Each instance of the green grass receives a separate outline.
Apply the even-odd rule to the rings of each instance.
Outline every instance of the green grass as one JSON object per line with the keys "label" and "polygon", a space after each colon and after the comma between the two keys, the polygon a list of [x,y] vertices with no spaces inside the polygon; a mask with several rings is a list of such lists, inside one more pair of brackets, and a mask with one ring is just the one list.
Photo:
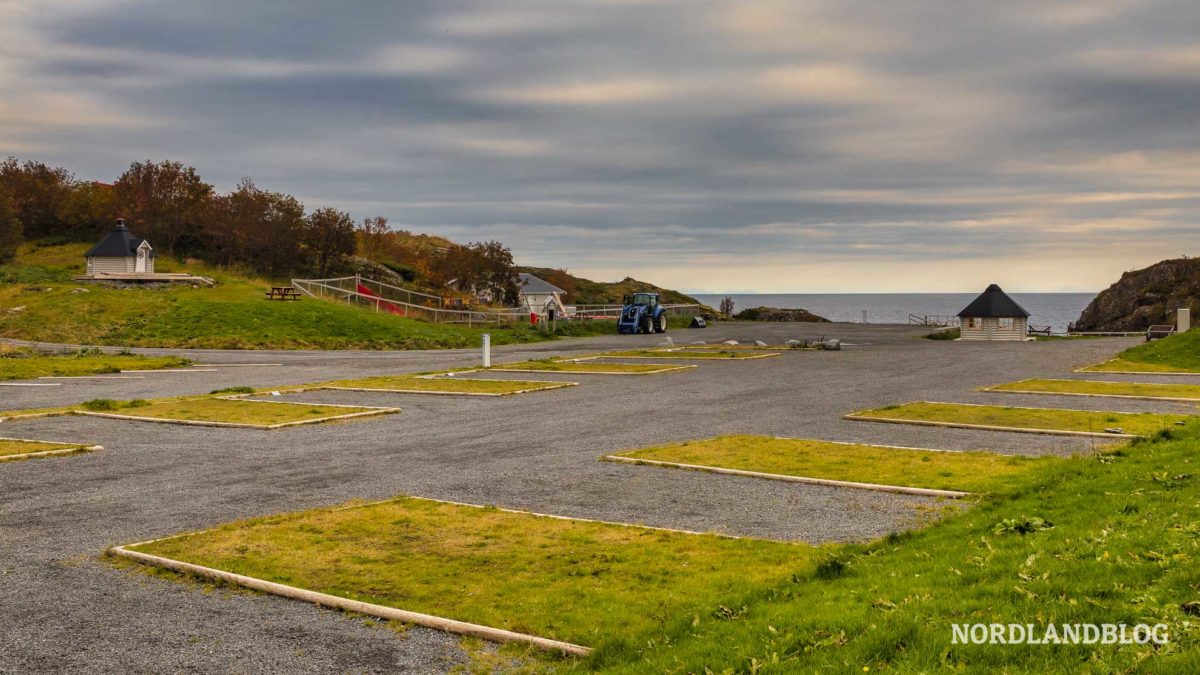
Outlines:
{"label": "green grass", "polygon": [[651,374],[683,370],[691,367],[687,366],[635,363],[589,362],[556,361],[552,360],[534,360],[522,362],[494,365],[493,370],[515,370],[537,372],[554,372],[592,374]]}
{"label": "green grass", "polygon": [[[749,610],[732,621],[707,614],[694,624],[685,616],[673,616],[656,642],[629,652],[596,655],[593,662],[617,673],[750,672],[778,673],[919,672],[1017,673],[1200,672],[1200,632],[1193,609],[1200,600],[1200,504],[1195,492],[1200,476],[1200,430],[1193,424],[1175,440],[1156,439],[1097,459],[1063,460],[1028,478],[1020,489],[997,495],[925,529],[871,544],[845,546],[823,567],[828,574],[802,576],[770,585],[745,584],[743,598],[734,604]],[[1047,623],[1165,623],[1172,641],[1167,646],[1111,645],[976,646],[951,644],[952,623]]]}
{"label": "green grass", "polygon": [[80,376],[117,373],[123,370],[146,370],[183,367],[190,365],[191,360],[175,357],[153,357],[133,355],[110,355],[98,353],[94,350],[83,350],[68,354],[46,354],[26,349],[5,349],[0,345],[0,381],[28,379],[49,376]]}
{"label": "green grass", "polygon": [[1193,330],[1138,345],[1120,353],[1116,360],[1090,367],[1084,370],[1096,372],[1128,371],[1133,372],[1194,372],[1200,375],[1200,330]]}
{"label": "green grass", "polygon": [[934,340],[958,340],[961,336],[961,329],[957,327],[956,327],[933,331],[923,336],[925,339]]}
{"label": "green grass", "polygon": [[141,417],[207,422],[269,425],[312,420],[335,416],[369,411],[369,408],[341,407],[313,404],[276,403],[239,399],[202,398],[167,399],[156,401],[135,400],[122,402],[100,399],[84,403],[80,407],[85,410]]}
{"label": "green grass", "polygon": [[753,359],[779,355],[775,352],[764,352],[760,350],[742,350],[718,348],[713,347],[707,350],[674,348],[669,350],[665,348],[653,349],[639,349],[607,352],[579,358],[679,358],[691,360],[704,359]]}
{"label": "green grass", "polygon": [[[155,264],[159,272],[186,271],[217,280],[215,288],[170,287],[117,289],[98,284],[71,281],[71,275],[82,274],[86,243],[57,246],[24,246],[15,264],[0,266],[0,309],[25,307],[16,314],[0,310],[0,337],[60,343],[192,348],[281,349],[413,349],[477,347],[484,332],[490,333],[494,344],[543,341],[556,337],[524,326],[475,328],[449,324],[435,324],[309,298],[296,302],[266,301],[263,296],[265,289],[288,282],[247,276],[194,262],[185,265],[161,255]],[[579,324],[561,327],[560,333],[584,335],[608,332],[606,326]]]}
{"label": "green grass", "polygon": [[868,417],[900,421],[951,423],[1060,431],[1101,433],[1110,428],[1121,428],[1123,433],[1147,436],[1172,427],[1177,422],[1184,422],[1194,419],[1192,415],[1112,412],[957,404],[951,403],[916,402],[855,413],[846,417],[850,419]]}
{"label": "green grass", "polygon": [[800,545],[669,532],[625,526],[565,520],[402,497],[393,501],[347,509],[325,509],[254,519],[179,538],[137,546],[135,550],[344,597],[542,636],[603,649],[622,650],[645,644],[680,617],[708,617],[724,605],[731,614],[738,614],[741,604],[725,602],[741,596],[745,585],[764,585],[811,574],[820,549]]}
{"label": "green grass", "polygon": [[0,457],[10,456],[31,453],[61,450],[82,449],[89,446],[82,444],[70,444],[36,441],[30,441],[0,438]]}
{"label": "green grass", "polygon": [[892,448],[859,444],[844,444],[805,439],[783,439],[767,436],[732,435],[619,453],[624,457],[752,471],[774,474],[913,487],[985,492],[1012,485],[1014,477],[1028,476],[1029,472],[1043,470],[1050,464],[1061,461],[1057,458],[1032,458],[981,452],[946,452]]}
{"label": "green grass", "polygon": [[572,383],[507,380],[473,379],[467,376],[429,378],[409,376],[378,376],[365,378],[333,381],[310,386],[319,386],[441,393],[486,394],[496,394],[500,395],[560,388],[573,385]]}
{"label": "green grass", "polygon": [[1200,401],[1200,385],[1186,384],[1161,384],[1055,379],[1032,379],[994,386],[985,389],[991,391],[1008,391],[1012,392],[1107,396],[1173,400]]}

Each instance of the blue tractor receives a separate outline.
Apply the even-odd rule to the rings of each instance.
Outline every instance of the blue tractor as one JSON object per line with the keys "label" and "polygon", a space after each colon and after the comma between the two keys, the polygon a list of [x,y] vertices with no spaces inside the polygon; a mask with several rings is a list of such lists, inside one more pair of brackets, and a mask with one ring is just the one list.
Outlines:
{"label": "blue tractor", "polygon": [[665,308],[659,304],[659,297],[657,293],[638,292],[631,295],[626,295],[623,299],[623,307],[618,318],[618,333],[623,334],[646,333],[665,333],[667,329],[667,316]]}

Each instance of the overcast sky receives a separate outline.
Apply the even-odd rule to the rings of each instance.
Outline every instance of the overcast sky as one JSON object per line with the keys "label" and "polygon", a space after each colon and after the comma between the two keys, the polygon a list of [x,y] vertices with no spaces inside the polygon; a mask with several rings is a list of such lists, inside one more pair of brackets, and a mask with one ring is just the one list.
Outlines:
{"label": "overcast sky", "polygon": [[502,239],[525,264],[560,266],[605,281],[630,275],[665,286],[711,292],[974,291],[992,281],[1017,291],[1099,290],[1133,267],[1200,251],[1200,3],[1121,0],[1079,2],[882,2],[551,0],[544,2],[329,2],[325,0],[164,2],[0,0],[0,152],[68,167],[82,178],[112,180],[133,160],[169,158],[191,164],[223,192],[248,175],[262,187],[295,194],[310,208],[334,206],[361,217],[385,215],[393,225],[461,240]]}

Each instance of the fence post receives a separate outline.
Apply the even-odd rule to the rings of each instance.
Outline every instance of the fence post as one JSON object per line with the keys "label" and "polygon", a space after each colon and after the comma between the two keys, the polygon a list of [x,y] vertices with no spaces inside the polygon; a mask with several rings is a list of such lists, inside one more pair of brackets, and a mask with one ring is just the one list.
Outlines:
{"label": "fence post", "polygon": [[482,364],[483,368],[491,368],[491,355],[490,350],[491,346],[489,333],[484,333],[482,336]]}

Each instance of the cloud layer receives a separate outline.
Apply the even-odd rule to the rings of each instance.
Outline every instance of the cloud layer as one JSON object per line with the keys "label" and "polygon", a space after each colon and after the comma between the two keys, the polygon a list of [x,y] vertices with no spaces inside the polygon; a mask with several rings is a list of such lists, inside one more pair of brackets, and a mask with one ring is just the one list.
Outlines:
{"label": "cloud layer", "polygon": [[995,281],[1015,290],[1096,290],[1129,268],[1200,250],[1200,6],[1190,2],[965,3],[741,2],[594,0],[495,3],[483,2],[330,3],[313,0],[183,3],[72,0],[32,3],[0,1],[0,152],[62,164],[84,177],[112,179],[132,160],[170,158],[193,164],[222,190],[249,174],[263,187],[294,193],[311,206],[334,205],[361,217],[382,214],[399,226],[469,240],[500,238],[526,263],[562,266],[604,279],[632,275],[664,285],[710,291],[961,291]]}

